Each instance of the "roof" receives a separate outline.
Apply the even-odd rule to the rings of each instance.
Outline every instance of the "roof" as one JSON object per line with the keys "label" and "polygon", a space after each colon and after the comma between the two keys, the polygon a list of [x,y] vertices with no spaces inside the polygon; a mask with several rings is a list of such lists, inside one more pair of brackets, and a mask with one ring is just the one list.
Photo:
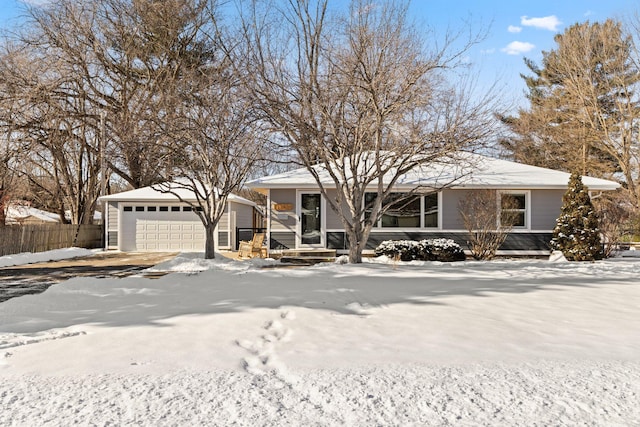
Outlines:
{"label": "roof", "polygon": [[[159,190],[159,188],[166,188],[173,187],[172,190],[184,200],[189,202],[196,203],[196,198],[194,192],[185,188],[179,187],[174,183],[164,183],[156,185],[150,186],[101,197],[99,199],[100,201],[129,202],[179,202],[180,200],[175,194]],[[231,193],[228,197],[228,201],[241,204],[256,206],[254,202],[240,196]]]}
{"label": "roof", "polygon": [[39,209],[28,206],[20,205],[10,205],[7,210],[6,217],[8,223],[17,222],[22,222],[28,218],[32,218],[44,222],[49,222],[56,223],[60,222],[60,216],[57,214]]}
{"label": "roof", "polygon": [[[567,189],[570,173],[493,158],[478,154],[463,153],[457,161],[448,161],[416,167],[397,181],[396,187],[400,189],[421,186],[435,188],[446,186],[452,188],[485,188],[516,189]],[[300,168],[288,172],[255,179],[248,182],[247,186],[256,189],[300,188],[318,187],[316,181],[306,168]],[[584,176],[582,179],[585,186],[595,191],[614,190],[621,186],[618,182]],[[323,184],[332,187],[334,182],[322,164],[316,167]],[[392,175],[388,174],[384,178],[385,184],[390,181]]]}

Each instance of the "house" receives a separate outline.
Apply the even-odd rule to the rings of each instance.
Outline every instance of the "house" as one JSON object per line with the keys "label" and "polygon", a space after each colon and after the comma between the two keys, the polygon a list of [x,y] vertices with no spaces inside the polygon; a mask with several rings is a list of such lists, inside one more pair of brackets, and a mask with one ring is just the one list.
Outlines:
{"label": "house", "polygon": [[[459,210],[460,203],[468,193],[480,189],[493,189],[500,193],[509,193],[517,202],[516,223],[500,250],[500,254],[519,254],[523,255],[548,254],[552,232],[562,204],[562,198],[570,178],[568,173],[472,154],[465,154],[465,166],[451,162],[432,166],[419,166],[400,178],[395,186],[399,194],[419,187],[423,191],[386,212],[372,230],[366,246],[369,251],[385,240],[440,238],[450,238],[466,248],[467,234]],[[316,182],[305,167],[288,172],[256,179],[246,183],[249,187],[267,196],[267,238],[271,252],[294,249],[326,248],[345,253],[348,248],[344,228],[339,218],[332,210],[321,195]],[[587,177],[582,180],[592,193],[614,190],[621,186],[616,182]],[[336,190],[332,180],[322,166],[318,166],[319,175],[330,197]],[[375,197],[374,187],[370,197]]]}
{"label": "house", "polygon": [[[98,200],[106,203],[105,240],[107,249],[116,249],[122,251],[205,251],[205,232],[201,220],[188,204],[180,201],[176,195],[158,190],[156,185],[102,197]],[[252,229],[262,226],[261,216],[255,203],[234,194],[229,196],[225,211],[218,225],[215,235],[215,244],[217,249],[236,249],[238,240],[238,233],[244,229],[248,229],[248,235],[252,236]],[[192,191],[180,188],[174,190],[184,200],[195,204],[196,198]]]}
{"label": "house", "polygon": [[51,224],[60,223],[60,216],[57,214],[32,207],[26,204],[17,204],[11,203],[7,209],[6,214],[6,219],[5,221],[7,225],[22,225],[45,224]]}

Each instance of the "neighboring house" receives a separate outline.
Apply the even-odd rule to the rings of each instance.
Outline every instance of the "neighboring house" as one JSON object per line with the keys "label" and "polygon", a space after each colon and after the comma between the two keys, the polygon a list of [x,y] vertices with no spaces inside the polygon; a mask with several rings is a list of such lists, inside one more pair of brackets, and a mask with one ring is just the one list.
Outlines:
{"label": "neighboring house", "polygon": [[[102,197],[98,200],[106,202],[105,228],[106,232],[105,238],[107,249],[115,249],[124,251],[204,251],[205,243],[205,232],[201,221],[192,208],[178,199],[174,194],[162,192],[149,186],[138,189]],[[255,203],[235,195],[230,195],[225,211],[218,225],[215,236],[217,249],[235,249],[237,245],[237,228],[251,229],[261,226]],[[181,189],[176,191],[185,201],[196,202],[194,194],[190,190]]]}
{"label": "neighboring house", "polygon": [[[567,188],[570,174],[566,173],[478,155],[468,155],[469,164],[467,168],[457,165],[442,165],[430,168],[426,166],[417,168],[399,179],[396,187],[398,193],[407,192],[419,186],[422,193],[386,212],[372,230],[367,243],[367,249],[372,250],[383,240],[439,238],[450,238],[466,248],[467,234],[458,206],[468,193],[478,189],[494,189],[499,192],[513,194],[518,202],[517,223],[501,248],[500,254],[544,254],[549,252],[549,243],[562,203],[562,197]],[[271,253],[286,249],[323,248],[335,249],[339,252],[346,252],[347,246],[344,229],[340,219],[325,202],[312,175],[303,167],[286,173],[256,179],[246,183],[249,187],[267,196],[267,236]],[[621,186],[614,181],[585,177],[583,181],[592,193],[617,189]],[[326,188],[336,187],[326,172],[321,171],[320,176]],[[336,191],[329,189],[329,197]],[[370,197],[375,197],[375,187]]]}
{"label": "neighboring house", "polygon": [[6,217],[6,225],[21,225],[44,224],[60,223],[60,215],[32,207],[27,205],[12,204],[7,208]]}

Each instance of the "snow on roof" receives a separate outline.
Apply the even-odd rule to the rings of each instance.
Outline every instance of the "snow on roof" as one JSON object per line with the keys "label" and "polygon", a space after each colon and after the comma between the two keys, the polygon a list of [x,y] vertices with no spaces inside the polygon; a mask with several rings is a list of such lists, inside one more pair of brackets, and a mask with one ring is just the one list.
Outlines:
{"label": "snow on roof", "polygon": [[[483,155],[466,153],[461,156],[459,162],[451,161],[419,166],[401,177],[395,185],[399,188],[412,188],[418,186],[438,188],[451,185],[452,188],[504,188],[523,189],[527,188],[548,189],[566,189],[570,177],[569,173],[488,157]],[[256,179],[248,182],[247,185],[252,188],[282,188],[317,187],[316,181],[306,168],[300,168],[288,172]],[[592,190],[615,190],[621,186],[618,182],[584,176],[583,184]],[[322,183],[333,186],[333,180],[322,166],[317,166]],[[388,174],[383,181],[388,182],[392,175]]]}
{"label": "snow on roof", "polygon": [[[105,201],[147,202],[179,202],[178,194],[184,200],[191,202],[196,202],[195,194],[189,189],[178,187],[174,184],[170,183],[163,183],[157,185],[149,186],[119,193],[101,197],[98,200]],[[246,205],[257,206],[254,202],[240,196],[231,193],[228,197],[229,201]],[[159,190],[164,188],[174,187],[170,189],[176,194],[161,191]]]}
{"label": "snow on roof", "polygon": [[7,222],[20,222],[30,217],[46,222],[60,222],[60,216],[54,213],[28,206],[22,205],[10,205],[7,210],[6,214]]}

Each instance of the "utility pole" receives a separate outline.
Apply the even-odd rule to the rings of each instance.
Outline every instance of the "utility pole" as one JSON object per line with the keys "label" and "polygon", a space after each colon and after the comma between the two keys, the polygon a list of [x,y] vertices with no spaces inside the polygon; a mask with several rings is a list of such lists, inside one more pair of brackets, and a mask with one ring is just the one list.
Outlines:
{"label": "utility pole", "polygon": [[[106,117],[106,113],[104,110],[100,112],[100,129],[99,144],[100,166],[100,177],[101,181],[100,196],[105,196],[107,183],[106,174],[106,161],[105,157],[106,141],[105,123]],[[103,237],[104,241],[103,250],[106,250],[108,245],[108,232],[106,227],[107,221],[106,214],[107,216],[107,204],[104,200],[101,207],[102,209],[102,227],[104,228]]]}

